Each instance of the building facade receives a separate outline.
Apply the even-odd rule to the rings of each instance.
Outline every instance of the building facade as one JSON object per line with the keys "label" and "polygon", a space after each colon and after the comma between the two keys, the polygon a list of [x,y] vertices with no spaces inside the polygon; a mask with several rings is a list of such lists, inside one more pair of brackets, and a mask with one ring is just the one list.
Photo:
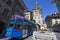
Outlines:
{"label": "building facade", "polygon": [[33,19],[32,12],[30,11],[24,11],[25,13],[25,19],[33,21],[31,20]]}
{"label": "building facade", "polygon": [[60,0],[52,0],[54,4],[55,2],[56,4],[59,12],[60,14]]}
{"label": "building facade", "polygon": [[24,0],[0,0],[0,24],[1,28],[0,31],[2,29],[3,30],[8,22],[8,21],[12,15],[17,14],[24,16],[24,12],[23,14],[24,10],[28,10],[27,9],[23,1]]}
{"label": "building facade", "polygon": [[35,23],[40,25],[43,24],[42,19],[42,9],[39,7],[37,2],[36,1],[36,5],[34,9],[32,10],[33,14],[33,20],[35,20]]}
{"label": "building facade", "polygon": [[0,0],[0,26],[1,28],[0,29],[1,33],[4,29],[6,24],[7,24],[8,20],[10,17],[12,8],[13,2],[13,0]]}
{"label": "building facade", "polygon": [[25,10],[27,10],[27,8],[23,1],[24,0],[15,0],[14,3],[16,5],[12,6],[15,8],[13,9],[14,11],[13,10],[14,14],[19,14],[17,15],[25,16],[24,11]]}
{"label": "building facade", "polygon": [[58,24],[60,24],[60,14],[58,13],[56,14],[54,14],[47,16],[45,20],[47,24],[48,29],[49,28],[53,27],[53,25]]}

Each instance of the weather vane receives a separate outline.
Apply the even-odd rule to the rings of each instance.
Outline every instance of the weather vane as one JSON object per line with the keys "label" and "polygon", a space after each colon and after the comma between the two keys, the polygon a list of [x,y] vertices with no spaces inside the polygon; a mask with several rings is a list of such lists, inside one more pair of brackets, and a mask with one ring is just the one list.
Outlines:
{"label": "weather vane", "polygon": [[38,4],[38,1],[36,0],[36,4]]}

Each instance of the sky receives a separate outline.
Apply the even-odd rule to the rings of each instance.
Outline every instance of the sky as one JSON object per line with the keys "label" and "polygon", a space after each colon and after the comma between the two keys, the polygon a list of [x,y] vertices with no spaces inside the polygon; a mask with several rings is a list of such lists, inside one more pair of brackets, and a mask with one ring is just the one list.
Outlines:
{"label": "sky", "polygon": [[[47,16],[53,14],[55,11],[57,14],[58,10],[55,3],[52,2],[52,0],[38,0],[38,4],[40,8],[41,6],[42,10],[42,17],[44,21],[46,17]],[[36,0],[23,0],[25,4],[28,9],[28,10],[32,11],[32,8],[33,10],[36,4]]]}

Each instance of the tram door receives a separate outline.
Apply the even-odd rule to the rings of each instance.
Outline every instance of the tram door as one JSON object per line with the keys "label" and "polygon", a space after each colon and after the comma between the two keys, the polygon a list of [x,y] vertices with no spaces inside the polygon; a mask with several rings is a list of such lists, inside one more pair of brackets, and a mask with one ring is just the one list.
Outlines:
{"label": "tram door", "polygon": [[28,29],[27,30],[28,24],[28,23],[24,21],[23,28],[23,38],[27,37],[27,33]]}

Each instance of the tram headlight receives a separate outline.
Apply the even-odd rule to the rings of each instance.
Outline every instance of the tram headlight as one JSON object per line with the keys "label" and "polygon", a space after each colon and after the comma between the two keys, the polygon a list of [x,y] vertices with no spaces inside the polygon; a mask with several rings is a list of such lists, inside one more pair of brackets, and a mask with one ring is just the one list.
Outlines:
{"label": "tram headlight", "polygon": [[10,32],[7,32],[7,34],[10,34]]}

